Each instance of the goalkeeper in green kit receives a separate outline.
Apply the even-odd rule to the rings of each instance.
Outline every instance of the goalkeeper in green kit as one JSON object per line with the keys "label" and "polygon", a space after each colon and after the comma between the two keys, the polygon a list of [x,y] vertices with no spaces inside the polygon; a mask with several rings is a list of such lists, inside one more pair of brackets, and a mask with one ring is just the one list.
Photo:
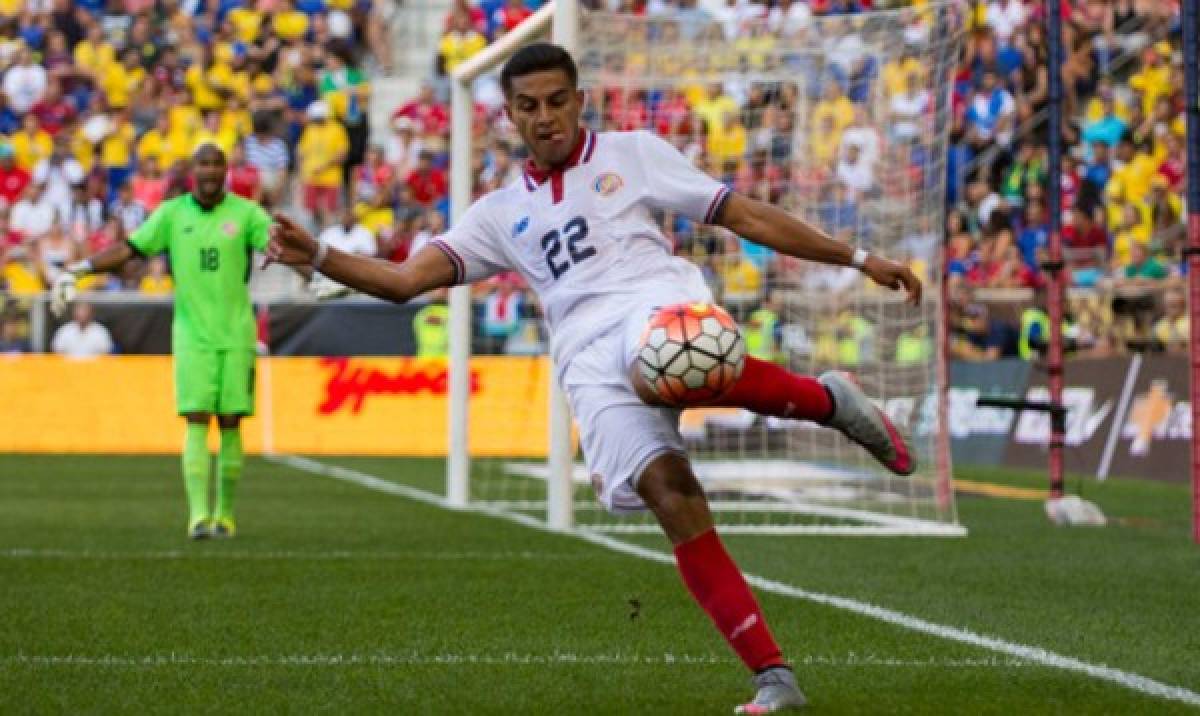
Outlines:
{"label": "goalkeeper in green kit", "polygon": [[[239,422],[254,411],[256,326],[248,289],[253,251],[266,249],[272,220],[258,204],[225,191],[227,163],[223,150],[208,142],[192,152],[193,191],[163,202],[128,239],[70,267],[53,282],[53,309],[59,314],[74,296],[76,279],[90,272],[112,272],[130,259],[167,253],[175,281],[175,309],[172,334],[177,411],[187,420],[182,467],[189,509],[188,536],[193,539],[232,537],[235,533],[234,500],[244,461]],[[211,419],[215,414],[220,431],[215,510],[209,500],[209,457],[207,438]]]}

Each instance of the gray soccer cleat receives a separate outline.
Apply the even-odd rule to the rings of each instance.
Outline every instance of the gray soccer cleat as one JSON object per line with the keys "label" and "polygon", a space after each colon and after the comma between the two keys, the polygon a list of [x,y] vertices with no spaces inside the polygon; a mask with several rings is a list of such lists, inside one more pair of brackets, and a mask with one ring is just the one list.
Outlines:
{"label": "gray soccer cleat", "polygon": [[755,675],[753,679],[757,692],[753,701],[739,706],[735,710],[735,714],[746,714],[750,715],[767,714],[790,710],[796,710],[806,705],[806,699],[796,684],[794,674],[790,668],[782,666],[767,669]]}
{"label": "gray soccer cleat", "polygon": [[201,519],[191,524],[188,531],[188,538],[194,541],[207,539],[212,537],[213,533],[210,525],[208,519]]}
{"label": "gray soccer cleat", "polygon": [[850,439],[864,448],[882,464],[895,474],[903,476],[912,475],[916,466],[911,451],[901,435],[884,413],[876,407],[862,390],[844,373],[837,371],[828,371],[817,379],[833,394],[834,412],[827,425],[840,431]]}

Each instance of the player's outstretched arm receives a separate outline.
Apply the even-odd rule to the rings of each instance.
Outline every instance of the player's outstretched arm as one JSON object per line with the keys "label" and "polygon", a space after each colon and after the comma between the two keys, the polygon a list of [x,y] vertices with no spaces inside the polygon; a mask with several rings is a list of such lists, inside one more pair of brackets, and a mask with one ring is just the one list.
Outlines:
{"label": "player's outstretched arm", "polygon": [[55,278],[51,291],[51,309],[55,316],[62,316],[65,312],[67,304],[75,298],[77,279],[91,273],[106,273],[116,270],[135,255],[133,248],[126,242],[120,242],[109,247],[86,259],[71,264]]}
{"label": "player's outstretched arm", "polygon": [[[716,219],[716,223],[754,242],[790,256],[832,265],[849,266],[855,264],[855,248],[835,240],[817,227],[775,206],[731,192]],[[867,255],[859,268],[876,283],[892,289],[906,289],[910,304],[919,305],[922,292],[922,283],[908,267],[877,255]]]}
{"label": "player's outstretched arm", "polygon": [[318,242],[311,234],[284,214],[276,213],[267,252],[268,260],[291,266],[310,266],[335,281],[363,292],[386,300],[401,303],[430,290],[453,285],[455,281],[455,267],[442,251],[432,246],[427,246],[401,265],[384,260],[347,253]]}

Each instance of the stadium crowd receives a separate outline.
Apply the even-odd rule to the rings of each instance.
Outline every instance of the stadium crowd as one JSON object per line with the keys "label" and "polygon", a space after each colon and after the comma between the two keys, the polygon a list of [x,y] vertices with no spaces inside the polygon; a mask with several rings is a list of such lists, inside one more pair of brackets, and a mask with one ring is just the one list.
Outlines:
{"label": "stadium crowd", "polygon": [[[1047,49],[1043,0],[976,0],[964,18],[967,49],[948,77],[954,88],[948,104],[934,94],[929,11],[907,13],[903,32],[859,13],[902,4],[868,0],[780,0],[701,5],[697,0],[588,0],[588,10],[622,13],[584,30],[609,35],[579,58],[590,91],[586,122],[598,129],[653,129],[735,189],[802,211],[837,235],[906,256],[924,273],[938,271],[932,248],[944,237],[954,356],[966,359],[1035,354],[1046,333],[1041,295],[1050,210],[1061,212],[1071,282],[1069,331],[1074,349],[1094,356],[1141,349],[1183,350],[1188,330],[1181,289],[1183,232],[1182,81],[1177,2],[1166,0],[1092,0],[1064,3],[1066,146],[1061,207],[1047,207],[1046,164]],[[200,140],[217,141],[232,156],[229,189],[271,205],[296,208],[329,242],[401,261],[446,226],[449,129],[447,72],[530,17],[538,0],[453,0],[421,91],[391,112],[389,126],[369,131],[370,75],[390,67],[385,33],[369,0],[125,0],[0,2],[0,235],[0,279],[11,297],[38,293],[67,262],[127,236],[161,200],[185,190],[187,155]],[[720,230],[662,217],[677,251],[699,263],[724,302],[739,311],[754,353],[779,357],[788,346],[788,289],[836,295],[859,289],[851,272],[807,269]],[[533,298],[515,274],[477,286],[477,350],[533,353],[543,349]],[[476,82],[474,192],[479,195],[519,178],[524,160],[494,74]],[[874,323],[846,312],[811,343],[850,364],[877,349]],[[169,267],[160,260],[91,288],[169,293]],[[938,198],[944,180],[947,211],[944,236],[931,220],[943,207],[932,202],[910,217],[889,216],[886,209],[919,194]],[[899,363],[926,359],[928,336],[889,336],[885,348]],[[950,143],[941,160],[934,141],[937,123],[950,123]],[[433,341],[444,315],[427,312]],[[887,237],[889,222],[903,228],[899,237]],[[4,336],[21,334],[5,322]]]}

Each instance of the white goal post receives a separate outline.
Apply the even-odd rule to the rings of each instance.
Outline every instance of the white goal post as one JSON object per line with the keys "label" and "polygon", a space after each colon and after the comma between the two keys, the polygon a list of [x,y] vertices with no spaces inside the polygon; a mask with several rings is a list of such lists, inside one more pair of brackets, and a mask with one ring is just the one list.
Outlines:
{"label": "white goal post", "polygon": [[[593,129],[621,129],[610,106],[688,97],[694,109],[697,86],[724,83],[748,111],[762,86],[788,99],[769,120],[761,115],[751,127],[771,128],[779,120],[792,178],[768,199],[825,227],[850,215],[837,206],[829,220],[824,202],[841,194],[840,179],[812,163],[822,148],[817,145],[832,53],[857,51],[875,62],[875,85],[854,100],[854,126],[880,134],[877,187],[862,195],[841,238],[928,268],[927,300],[913,313],[897,298],[843,276],[829,279],[836,288],[810,283],[813,271],[771,265],[773,287],[735,314],[744,325],[769,303],[781,329],[776,360],[805,375],[835,367],[850,370],[902,428],[912,433],[920,471],[911,480],[892,477],[841,436],[825,430],[730,409],[687,411],[682,425],[698,476],[709,494],[717,524],[729,533],[778,534],[962,536],[952,489],[946,419],[947,372],[940,269],[950,80],[963,28],[960,0],[930,0],[921,7],[814,19],[808,36],[767,37],[727,39],[715,32],[680,41],[674,18],[641,18],[581,10],[578,0],[551,0],[511,32],[458,66],[451,75],[451,222],[459,221],[472,201],[473,83],[497,70],[514,52],[533,41],[551,38],[576,56]],[[450,290],[449,449],[446,464],[446,500],[452,506],[480,505],[527,515],[555,530],[585,529],[624,533],[656,530],[651,517],[614,519],[591,498],[586,470],[576,462],[567,398],[548,369],[547,451],[545,460],[471,458],[468,437],[472,332],[471,289],[461,285]],[[895,129],[889,103],[895,96],[898,68],[916,78],[927,96],[925,108],[911,117],[904,136]],[[695,135],[668,136],[685,152],[704,145],[706,124]],[[704,233],[702,239],[721,247],[738,237]],[[737,298],[721,289],[717,299],[736,308]],[[748,165],[753,147],[738,156]],[[704,168],[715,175],[724,168],[710,164]],[[737,183],[727,164],[724,180]]]}
{"label": "white goal post", "polygon": [[[553,25],[552,38],[570,52],[576,47],[579,6],[577,0],[551,0],[512,31],[456,68],[451,77],[451,222],[458,222],[472,202],[472,138],[471,123],[473,115],[472,84],[482,73],[501,64],[520,48],[541,36]],[[451,506],[464,507],[468,504],[470,472],[468,441],[469,388],[471,332],[471,295],[469,286],[455,286],[449,293],[450,326],[449,379],[448,393],[449,442],[446,497]],[[546,501],[547,525],[553,529],[570,529],[573,521],[571,469],[573,461],[571,438],[571,418],[565,395],[550,371],[549,440],[549,473]]]}

